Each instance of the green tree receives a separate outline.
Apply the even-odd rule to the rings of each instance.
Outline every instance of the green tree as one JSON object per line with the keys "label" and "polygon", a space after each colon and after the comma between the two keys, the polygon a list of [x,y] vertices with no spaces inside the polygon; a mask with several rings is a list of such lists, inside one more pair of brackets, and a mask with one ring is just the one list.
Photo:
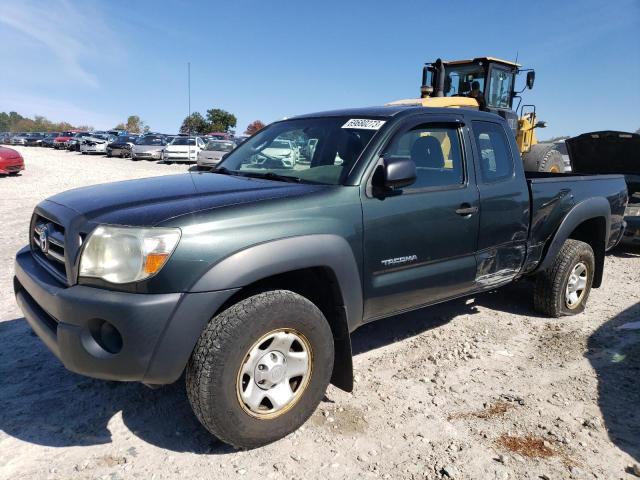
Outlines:
{"label": "green tree", "polygon": [[237,122],[236,116],[224,110],[215,108],[207,110],[206,118],[209,123],[209,131],[227,132],[236,126]]}
{"label": "green tree", "polygon": [[205,119],[199,112],[194,112],[189,116],[184,119],[180,128],[180,133],[185,134],[203,135],[208,133],[210,125]]}
{"label": "green tree", "polygon": [[127,119],[126,123],[120,123],[113,128],[116,130],[125,130],[131,133],[137,134],[142,133],[149,130],[148,128],[138,115],[130,115]]}

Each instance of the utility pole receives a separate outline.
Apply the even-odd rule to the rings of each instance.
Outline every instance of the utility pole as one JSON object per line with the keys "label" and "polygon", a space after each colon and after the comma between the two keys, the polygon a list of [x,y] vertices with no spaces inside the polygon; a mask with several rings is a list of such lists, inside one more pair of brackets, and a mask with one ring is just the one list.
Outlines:
{"label": "utility pole", "polygon": [[191,113],[191,108],[190,87],[190,62],[188,62],[188,126],[189,124],[188,132],[189,138],[191,135],[191,117],[190,119]]}

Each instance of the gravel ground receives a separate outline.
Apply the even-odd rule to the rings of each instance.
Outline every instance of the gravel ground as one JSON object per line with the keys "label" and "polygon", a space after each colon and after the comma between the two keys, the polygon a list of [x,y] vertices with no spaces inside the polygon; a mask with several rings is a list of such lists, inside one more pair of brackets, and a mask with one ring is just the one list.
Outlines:
{"label": "gravel ground", "polygon": [[182,382],[154,391],[140,385],[91,380],[66,371],[27,327],[12,295],[13,254],[26,243],[30,213],[38,201],[61,190],[102,182],[187,171],[187,166],[170,166],[21,147],[28,168],[21,176],[0,178],[2,228],[0,238],[0,478],[7,479],[241,478],[308,479],[314,478],[457,479],[632,479],[640,459],[640,329],[625,328],[640,320],[640,251],[619,249],[607,256],[604,287],[593,291],[586,314],[560,320],[549,320],[535,315],[527,282],[368,325],[353,334],[356,382],[352,395],[331,387],[317,411],[301,430],[274,444],[251,451],[237,451],[218,442],[197,423],[188,406]]}

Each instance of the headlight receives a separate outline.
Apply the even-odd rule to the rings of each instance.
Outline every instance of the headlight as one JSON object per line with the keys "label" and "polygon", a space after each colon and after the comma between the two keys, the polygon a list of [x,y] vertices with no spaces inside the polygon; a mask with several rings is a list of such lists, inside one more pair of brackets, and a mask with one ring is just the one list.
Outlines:
{"label": "headlight", "polygon": [[100,278],[108,282],[120,284],[135,282],[148,278],[159,272],[173,252],[180,238],[181,232],[176,228],[146,228],[103,226],[99,226],[90,235],[85,244],[81,258],[79,276],[86,277]]}
{"label": "headlight", "polygon": [[640,205],[628,205],[625,212],[625,216],[640,216]]}

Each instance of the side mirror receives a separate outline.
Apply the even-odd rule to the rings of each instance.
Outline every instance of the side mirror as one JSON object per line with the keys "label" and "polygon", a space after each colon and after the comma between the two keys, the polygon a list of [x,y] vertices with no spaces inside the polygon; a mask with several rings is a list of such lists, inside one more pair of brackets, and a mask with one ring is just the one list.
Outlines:
{"label": "side mirror", "polygon": [[384,159],[383,170],[384,178],[382,179],[383,185],[386,189],[398,189],[412,185],[416,181],[417,173],[415,164],[412,160],[403,158],[397,158],[393,159]]}
{"label": "side mirror", "polygon": [[532,70],[532,71],[527,72],[526,80],[526,84],[528,89],[532,89],[534,85],[535,79],[535,71]]}

